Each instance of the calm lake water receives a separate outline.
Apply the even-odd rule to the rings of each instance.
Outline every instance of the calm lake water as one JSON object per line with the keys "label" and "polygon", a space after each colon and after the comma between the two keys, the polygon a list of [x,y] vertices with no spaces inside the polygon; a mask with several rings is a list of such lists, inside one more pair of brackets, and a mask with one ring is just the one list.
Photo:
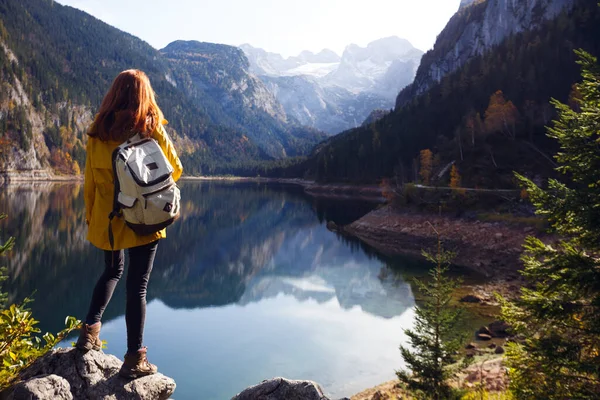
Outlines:
{"label": "calm lake water", "polygon": [[[393,270],[367,247],[340,237],[326,229],[326,222],[349,223],[372,209],[375,205],[353,201],[316,200],[305,195],[300,188],[270,186],[262,184],[226,184],[183,182],[182,218],[168,230],[168,237],[160,243],[150,282],[145,337],[150,361],[157,364],[159,371],[177,380],[175,399],[227,400],[246,387],[275,376],[315,380],[334,398],[350,395],[395,377],[394,371],[403,367],[398,346],[406,340],[402,330],[412,325],[415,298],[405,277],[428,268],[419,260],[394,260]],[[10,276],[8,287],[13,302],[34,295],[32,309],[43,330],[60,331],[66,315],[84,318],[95,281],[103,269],[102,253],[87,243],[82,185],[76,184],[40,184],[0,187],[0,211],[10,215],[0,226],[0,237],[15,236],[17,240],[14,251],[7,259]],[[108,341],[106,352],[122,357],[125,351],[124,286],[122,281],[105,313],[101,338]]]}

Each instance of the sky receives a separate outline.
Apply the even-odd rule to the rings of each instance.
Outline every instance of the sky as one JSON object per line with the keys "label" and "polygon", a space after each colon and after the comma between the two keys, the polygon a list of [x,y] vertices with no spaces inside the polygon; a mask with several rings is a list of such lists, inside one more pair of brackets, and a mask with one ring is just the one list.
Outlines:
{"label": "sky", "polygon": [[425,51],[433,47],[436,37],[459,7],[460,0],[58,0],[60,4],[69,5],[87,12],[107,23],[144,40],[157,49],[161,49],[174,40],[194,40],[238,46],[245,43],[287,56],[297,55],[304,50],[317,52],[327,47],[341,55],[346,46],[352,43],[365,46],[371,41],[390,36],[397,36],[407,39],[416,47]]}

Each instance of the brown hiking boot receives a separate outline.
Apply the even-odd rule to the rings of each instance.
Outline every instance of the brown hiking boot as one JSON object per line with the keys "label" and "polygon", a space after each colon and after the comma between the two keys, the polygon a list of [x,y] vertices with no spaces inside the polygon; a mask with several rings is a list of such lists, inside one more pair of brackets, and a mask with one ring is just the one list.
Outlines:
{"label": "brown hiking boot", "polygon": [[146,355],[147,353],[147,348],[143,346],[143,348],[132,354],[127,353],[124,357],[124,362],[119,372],[119,375],[126,378],[133,378],[133,379],[157,373],[157,367],[149,362]]}
{"label": "brown hiking boot", "polygon": [[76,344],[77,348],[84,351],[95,350],[101,350],[102,346],[102,342],[99,337],[101,326],[101,322],[97,322],[96,324],[90,325],[83,323],[80,331],[80,335]]}

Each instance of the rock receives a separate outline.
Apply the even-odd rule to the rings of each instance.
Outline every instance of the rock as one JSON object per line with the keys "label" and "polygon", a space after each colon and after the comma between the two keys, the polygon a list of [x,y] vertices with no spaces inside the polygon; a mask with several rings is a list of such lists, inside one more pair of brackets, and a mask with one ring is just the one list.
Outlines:
{"label": "rock", "polygon": [[333,232],[337,232],[339,231],[339,227],[338,226],[335,222],[331,221],[328,221],[326,225],[327,229]]}
{"label": "rock", "polygon": [[492,343],[488,345],[488,348],[490,349],[494,349],[498,346],[494,343]]}
{"label": "rock", "polygon": [[69,382],[57,375],[47,375],[33,378],[19,383],[12,388],[12,393],[8,394],[7,400],[72,400],[73,398]]}
{"label": "rock", "polygon": [[488,329],[493,337],[501,338],[505,338],[511,335],[507,332],[510,330],[510,325],[503,321],[495,321],[488,325]]}
{"label": "rock", "polygon": [[494,352],[496,354],[503,354],[505,353],[505,349],[501,346],[497,346]]}
{"label": "rock", "polygon": [[470,343],[465,346],[465,349],[469,350],[470,349],[474,349],[478,346],[474,343]]}
{"label": "rock", "polygon": [[480,297],[473,295],[466,295],[460,299],[460,302],[469,303],[478,303],[482,302],[482,299]]}
{"label": "rock", "polygon": [[495,236],[495,238],[499,240],[503,238],[505,236],[501,233],[496,233]]}
{"label": "rock", "polygon": [[118,358],[112,355],[108,355],[101,351],[90,351],[85,353],[73,348],[69,349],[58,349],[52,351],[39,359],[21,374],[21,378],[26,381],[36,378],[41,382],[41,377],[49,375],[55,375],[65,380],[69,384],[72,398],[77,399],[83,398],[98,399],[114,399],[161,400],[170,398],[176,387],[174,380],[161,374],[152,375],[133,380],[128,380],[117,376],[122,363]]}
{"label": "rock", "polygon": [[295,381],[279,377],[268,380],[266,380],[259,384],[246,389],[232,398],[231,400],[322,400],[329,400],[323,393],[319,385],[311,381]]}
{"label": "rock", "polygon": [[491,336],[492,334],[492,333],[488,327],[484,326],[482,326],[477,332],[477,333],[486,334]]}
{"label": "rock", "polygon": [[389,395],[378,390],[373,396],[371,399],[372,400],[389,400],[391,399],[390,395]]}
{"label": "rock", "polygon": [[476,337],[477,337],[478,340],[484,341],[488,341],[492,339],[492,336],[488,334],[482,333],[477,333]]}

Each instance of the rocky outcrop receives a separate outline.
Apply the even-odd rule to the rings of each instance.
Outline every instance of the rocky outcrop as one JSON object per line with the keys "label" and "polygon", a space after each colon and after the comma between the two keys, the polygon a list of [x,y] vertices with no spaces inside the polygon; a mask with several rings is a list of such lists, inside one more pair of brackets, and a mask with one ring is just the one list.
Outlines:
{"label": "rocky outcrop", "polygon": [[461,0],[460,9],[467,7],[474,3],[474,2],[478,0]]}
{"label": "rocky outcrop", "polygon": [[407,103],[411,98],[427,91],[434,83],[438,82],[447,75],[457,70],[473,58],[483,54],[499,44],[511,35],[534,29],[539,26],[545,21],[554,18],[564,9],[572,7],[576,0],[491,0],[483,1],[463,0],[460,9],[452,18],[438,37],[434,49],[424,55],[413,84],[402,91],[397,100],[397,106],[401,106]]}
{"label": "rocky outcrop", "polygon": [[386,109],[375,109],[369,115],[362,124],[363,127],[369,126],[370,124],[374,123],[383,118],[390,113],[390,111]]}
{"label": "rocky outcrop", "polygon": [[12,393],[7,397],[7,400],[72,400],[73,396],[70,390],[70,386],[68,381],[61,377],[56,375],[49,375],[32,378],[16,385],[15,386]]}
{"label": "rocky outcrop", "polygon": [[132,380],[123,379],[117,374],[123,362],[114,356],[105,354],[101,351],[92,351],[83,353],[76,349],[56,349],[39,359],[21,374],[22,382],[12,388],[9,393],[5,393],[0,397],[13,400],[37,399],[41,400],[60,399],[112,399],[160,400],[170,398],[176,387],[174,380],[161,374],[154,375]]}
{"label": "rocky outcrop", "polygon": [[259,384],[248,388],[232,398],[231,400],[330,400],[324,394],[319,385],[311,381],[300,381],[290,380],[283,378],[274,378],[269,380],[266,380]]}

